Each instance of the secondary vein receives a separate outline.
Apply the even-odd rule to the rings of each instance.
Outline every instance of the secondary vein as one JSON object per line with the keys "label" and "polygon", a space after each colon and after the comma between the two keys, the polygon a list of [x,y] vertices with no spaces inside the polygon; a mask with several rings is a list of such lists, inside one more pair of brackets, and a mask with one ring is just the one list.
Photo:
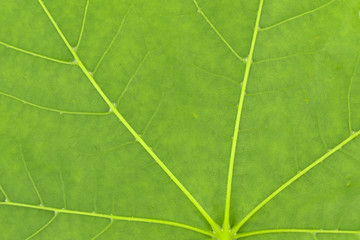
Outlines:
{"label": "secondary vein", "polygon": [[269,229],[265,230],[261,230],[250,232],[243,233],[235,235],[235,239],[243,238],[258,235],[268,234],[285,233],[306,233],[313,234],[317,233],[322,234],[359,234],[360,232],[360,231],[346,230],[332,230],[314,229]]}
{"label": "secondary vein", "polygon": [[236,225],[232,231],[234,233],[236,233],[248,220],[264,206],[269,202],[281,192],[290,185],[309,171],[321,163],[330,156],[332,155],[358,136],[360,135],[360,130],[351,135],[350,135],[350,136],[335,147],[309,165],[294,176],[281,186],[272,193],[267,197],[260,203],[244,218]]}
{"label": "secondary vein", "polygon": [[16,51],[30,55],[50,61],[59,63],[69,65],[75,65],[75,63],[74,62],[70,62],[65,60],[58,59],[33,52],[17,47],[4,42],[0,41],[0,45],[4,45],[3,46]]}
{"label": "secondary vein", "polygon": [[59,213],[55,212],[54,216],[45,224],[39,229],[35,232],[25,239],[25,240],[29,240],[34,237],[36,236],[46,228],[55,220],[58,215],[58,214]]}
{"label": "secondary vein", "polygon": [[64,214],[68,214],[84,216],[103,218],[114,220],[124,221],[137,222],[152,223],[156,224],[167,225],[181,228],[204,234],[205,235],[211,236],[215,235],[211,232],[188,225],[180,223],[164,220],[145,218],[129,217],[113,215],[96,213],[88,212],[73,210],[56,208],[37,205],[33,205],[29,204],[13,202],[0,202],[0,205],[4,205],[11,206],[27,208],[53,212],[56,214],[62,213]]}
{"label": "secondary vein", "polygon": [[195,5],[199,14],[201,15],[213,30],[223,42],[233,54],[237,59],[244,63],[246,63],[246,61],[241,57],[239,55],[234,49],[226,40],[222,35],[212,23],[208,18],[206,15],[199,6],[196,0],[193,0],[193,2]]}
{"label": "secondary vein", "polygon": [[51,112],[55,112],[60,114],[79,115],[88,115],[101,116],[110,114],[110,112],[80,112],[72,111],[57,109],[39,105],[25,100],[7,93],[0,91],[0,96],[3,96],[17,101],[22,103],[39,109],[44,110]]}
{"label": "secondary vein", "polygon": [[120,121],[128,130],[135,138],[140,144],[162,169],[178,187],[183,193],[203,216],[215,232],[221,230],[216,223],[206,211],[171,171],[160,159],[141,137],[132,127],[120,113],[114,105],[109,99],[97,83],[91,74],[84,65],[81,60],[68,41],[55,21],[45,5],[42,0],[38,0],[38,1],[52,24],[75,59],[75,61],[80,68],[93,86],[97,91],[115,115]]}
{"label": "secondary vein", "polygon": [[85,26],[87,15],[89,4],[89,0],[87,0],[85,8],[83,17],[82,24],[79,35],[77,43],[75,47],[75,52],[79,48],[82,38]]}

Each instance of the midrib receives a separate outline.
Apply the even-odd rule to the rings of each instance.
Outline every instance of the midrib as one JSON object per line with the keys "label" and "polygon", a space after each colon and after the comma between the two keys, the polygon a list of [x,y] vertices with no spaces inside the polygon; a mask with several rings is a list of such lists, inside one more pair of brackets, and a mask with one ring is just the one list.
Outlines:
{"label": "midrib", "polygon": [[249,53],[246,64],[244,76],[243,78],[241,91],[239,101],[236,118],[233,137],[232,142],[229,166],[227,188],[225,209],[224,220],[223,226],[225,231],[230,228],[230,221],[229,223],[230,215],[231,196],[232,186],[232,182],[234,167],[237,143],[241,118],[246,92],[246,88],[249,77],[250,71],[253,61],[253,56],[255,48],[256,41],[258,33],[260,21],[263,5],[264,0],[260,0],[255,24]]}

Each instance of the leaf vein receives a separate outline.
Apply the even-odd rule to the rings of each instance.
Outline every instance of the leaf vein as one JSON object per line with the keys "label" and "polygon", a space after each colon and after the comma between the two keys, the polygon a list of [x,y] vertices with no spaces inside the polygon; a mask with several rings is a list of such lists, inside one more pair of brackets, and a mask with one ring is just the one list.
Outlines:
{"label": "leaf vein", "polygon": [[208,70],[195,64],[191,64],[195,67],[207,73],[217,77],[222,78],[226,80],[231,83],[236,84],[234,85],[240,86],[240,83],[227,76],[215,73]]}
{"label": "leaf vein", "polygon": [[37,0],[43,9],[52,24],[58,33],[69,50],[76,60],[77,64],[86,76],[90,82],[102,98],[110,108],[115,115],[120,121],[128,130],[135,138],[146,151],[162,169],[177,186],[182,192],[202,215],[213,229],[214,231],[219,231],[219,227],[216,223],[206,211],[194,197],[187,189],[172,172],[147,144],[136,131],[132,127],[113,104],[106,95],[97,83],[91,74],[84,65],[79,57],[71,46],[45,5],[42,0]]}
{"label": "leaf vein", "polygon": [[128,14],[134,3],[133,1],[132,3],[127,10],[117,30],[117,31],[112,39],[110,43],[100,58],[95,67],[93,71],[94,76],[97,71],[103,60],[110,50],[114,43],[121,31],[124,24],[126,17],[127,19]]}
{"label": "leaf vein", "polygon": [[239,55],[234,49],[226,40],[212,23],[205,14],[199,6],[196,0],[193,0],[194,3],[196,7],[198,12],[204,19],[218,36],[228,48],[234,55],[237,59],[244,63],[246,63],[246,61],[240,56]]}
{"label": "leaf vein", "polygon": [[360,129],[359,131],[351,135],[335,147],[309,165],[305,168],[299,172],[285,183],[278,188],[262,201],[236,225],[232,231],[234,233],[236,233],[249,219],[263,207],[268,203],[281,192],[289,186],[298,179],[304,175],[312,169],[321,163],[330,156],[337,152],[337,151],[342,149],[343,145],[344,146],[360,135]]}
{"label": "leaf vein", "polygon": [[25,169],[30,180],[37,195],[39,199],[40,203],[40,205],[43,205],[43,201],[39,191],[28,168],[26,161],[23,154],[22,147],[20,144],[20,150],[21,158],[23,162]]}
{"label": "leaf vein", "polygon": [[351,135],[353,130],[352,130],[351,113],[351,101],[350,103],[351,95],[351,90],[353,82],[354,79],[357,71],[357,69],[360,64],[360,54],[359,52],[356,62],[352,75],[350,79],[350,83],[349,84],[347,97],[348,113],[348,119],[349,131]]}
{"label": "leaf vein", "polygon": [[69,65],[75,65],[75,62],[71,61],[62,60],[50,57],[40,54],[30,51],[20,48],[4,42],[0,41],[0,45],[1,45],[7,48],[12,49],[16,51],[37,57],[43,59],[54,62]]}
{"label": "leaf vein", "polygon": [[5,199],[5,201],[10,201],[10,198],[9,200],[8,196],[2,186],[0,184],[0,190],[3,195],[4,195]]}
{"label": "leaf vein", "polygon": [[57,113],[61,114],[80,115],[92,115],[97,116],[108,115],[111,113],[107,112],[80,112],[72,111],[57,109],[39,105],[25,100],[12,95],[7,93],[3,92],[0,91],[0,95],[7,97],[22,103],[39,109]]}
{"label": "leaf vein", "polygon": [[262,230],[250,232],[242,233],[235,235],[235,239],[243,238],[257,235],[283,233],[300,233],[319,234],[359,234],[360,232],[360,231],[348,230],[334,230],[314,229],[269,229],[267,230]]}
{"label": "leaf vein", "polygon": [[28,237],[27,236],[26,240],[30,240],[32,238],[36,236],[46,228],[55,220],[58,215],[58,214],[59,213],[55,212],[53,217],[44,225],[39,229]]}
{"label": "leaf vein", "polygon": [[301,17],[315,12],[330,5],[337,0],[330,0],[330,1],[318,7],[300,14],[287,19],[279,22],[273,25],[266,27],[262,28],[261,27],[259,31],[266,31],[276,27],[283,24],[299,18]]}
{"label": "leaf vein", "polygon": [[275,61],[282,60],[299,56],[308,55],[313,55],[319,52],[320,51],[311,51],[307,52],[300,52],[291,54],[284,56],[276,57],[262,60],[254,61],[253,65],[267,62],[270,62]]}
{"label": "leaf vein", "polygon": [[35,205],[28,204],[15,202],[0,202],[0,205],[18,207],[33,209],[39,210],[48,211],[60,214],[59,213],[76,215],[110,219],[122,221],[137,222],[149,223],[172,226],[185,229],[204,234],[204,235],[213,236],[215,235],[212,232],[202,229],[188,225],[176,222],[149,218],[143,218],[131,217],[112,215],[98,213],[94,213],[74,210],[64,209]]}
{"label": "leaf vein", "polygon": [[113,219],[110,219],[110,223],[103,229],[97,234],[92,238],[91,239],[91,240],[95,240],[96,239],[106,232],[107,230],[111,228],[114,222]]}
{"label": "leaf vein", "polygon": [[227,185],[225,205],[224,220],[223,226],[226,231],[230,228],[230,212],[232,184],[233,175],[236,150],[241,118],[246,92],[246,88],[249,77],[250,71],[253,61],[253,54],[254,54],[257,37],[263,6],[264,0],[260,0],[258,9],[254,28],[248,58],[246,64],[245,71],[244,75],[240,94],[234,130],[232,141],[230,157]]}
{"label": "leaf vein", "polygon": [[141,132],[141,136],[144,136],[146,132],[152,123],[152,122],[158,113],[163,100],[163,95],[162,98],[160,100],[156,109],[148,121],[144,128]]}
{"label": "leaf vein", "polygon": [[118,105],[130,86],[132,82],[135,78],[138,72],[141,68],[141,67],[145,61],[146,58],[150,52],[147,52],[142,59],[138,65],[135,71],[128,81],[125,87],[121,93],[117,101],[116,100],[116,105]]}
{"label": "leaf vein", "polygon": [[89,4],[89,0],[87,0],[84,12],[83,17],[82,23],[79,35],[78,40],[75,47],[74,48],[75,51],[77,51],[80,45],[82,39],[83,33],[85,26],[87,15]]}

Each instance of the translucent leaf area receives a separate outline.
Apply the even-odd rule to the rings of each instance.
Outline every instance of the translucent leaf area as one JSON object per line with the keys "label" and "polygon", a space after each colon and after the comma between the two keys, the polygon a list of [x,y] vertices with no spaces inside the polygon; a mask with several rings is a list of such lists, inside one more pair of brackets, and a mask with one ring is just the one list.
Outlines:
{"label": "translucent leaf area", "polygon": [[28,0],[0,0],[0,240],[37,239],[174,240],[285,240],[360,240],[360,0],[139,0]]}

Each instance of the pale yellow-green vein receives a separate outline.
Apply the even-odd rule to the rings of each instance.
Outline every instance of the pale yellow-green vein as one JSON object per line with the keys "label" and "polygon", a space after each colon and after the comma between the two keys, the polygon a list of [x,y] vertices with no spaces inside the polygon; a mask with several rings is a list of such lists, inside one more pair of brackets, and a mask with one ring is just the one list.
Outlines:
{"label": "pale yellow-green vein", "polygon": [[99,116],[108,115],[111,113],[109,112],[80,112],[64,110],[52,108],[33,103],[20,98],[7,93],[3,92],[0,91],[0,95],[7,97],[20,102],[27,105],[43,110],[54,112],[61,114],[78,115],[90,115]]}
{"label": "pale yellow-green vein", "polygon": [[16,51],[30,55],[50,61],[63,64],[71,65],[75,65],[75,63],[71,61],[62,60],[50,57],[40,54],[23,49],[12,45],[4,42],[0,41],[0,45],[4,45],[3,46]]}
{"label": "pale yellow-green vein", "polygon": [[330,1],[318,7],[300,14],[287,19],[279,22],[270,26],[264,27],[260,29],[260,31],[264,31],[269,30],[276,27],[281,25],[283,24],[299,18],[301,17],[315,12],[330,5],[331,4],[337,0],[330,0]]}
{"label": "pale yellow-green vein", "polygon": [[347,144],[358,136],[360,135],[360,130],[359,130],[344,140],[335,147],[309,165],[305,168],[299,172],[285,183],[273,192],[261,202],[251,211],[233,228],[232,232],[235,233],[256,213],[263,207],[268,203],[281,192],[294,182],[297,180],[309,171],[321,163],[326,159],[335,153]]}
{"label": "pale yellow-green vein", "polygon": [[28,237],[27,236],[26,240],[29,240],[34,237],[38,235],[54,221],[58,215],[58,212],[55,212],[53,217],[44,225],[39,229]]}
{"label": "pale yellow-green vein", "polygon": [[50,211],[50,212],[75,215],[109,219],[122,221],[137,222],[150,223],[155,224],[166,225],[185,229],[203,234],[209,236],[215,236],[212,232],[195,227],[188,225],[180,223],[164,220],[145,218],[129,217],[113,215],[97,213],[92,212],[88,212],[73,210],[56,208],[37,205],[33,205],[29,204],[13,202],[0,202],[0,205],[6,206],[19,207],[37,210]]}
{"label": "pale yellow-green vein", "polygon": [[199,14],[201,15],[211,28],[217,35],[221,40],[227,47],[237,59],[244,63],[246,63],[246,61],[240,56],[239,55],[234,49],[222,35],[218,30],[208,18],[201,8],[199,6],[198,2],[195,0],[193,0],[194,3],[196,7]]}
{"label": "pale yellow-green vein", "polygon": [[95,240],[96,239],[102,235],[109,229],[110,229],[114,222],[113,219],[111,219],[109,224],[98,233],[93,237],[92,236],[91,240]]}
{"label": "pale yellow-green vein", "polygon": [[226,195],[225,205],[224,220],[223,225],[225,232],[230,228],[230,218],[231,196],[232,186],[234,166],[236,151],[239,132],[240,124],[242,113],[246,92],[247,83],[249,78],[251,67],[253,62],[253,58],[258,32],[262,11],[264,0],[260,0],[255,24],[252,37],[248,58],[246,63],[245,72],[243,77],[242,86],[238,106],[236,118],[233,135],[231,149],[229,166],[228,175]]}
{"label": "pale yellow-green vein", "polygon": [[23,154],[22,147],[20,144],[20,150],[21,158],[23,163],[28,176],[38,197],[40,202],[40,205],[43,205],[43,201],[39,191],[31,174],[29,170],[25,159]]}
{"label": "pale yellow-green vein", "polygon": [[75,52],[79,48],[82,38],[85,26],[87,15],[89,4],[89,2],[91,1],[87,0],[85,7],[85,10],[84,11],[82,23],[79,35],[78,40],[75,47],[74,48]]}
{"label": "pale yellow-green vein", "polygon": [[250,232],[242,233],[235,235],[235,239],[244,238],[259,235],[271,234],[290,233],[296,233],[315,234],[354,234],[352,235],[360,234],[360,231],[346,230],[334,230],[314,229],[270,229],[268,230],[262,230]]}
{"label": "pale yellow-green vein", "polygon": [[54,19],[46,7],[42,0],[38,0],[41,6],[48,17],[50,21],[68,49],[74,57],[78,66],[83,72],[93,86],[99,94],[109,107],[114,114],[119,120],[128,130],[145,150],[161,168],[169,177],[202,215],[213,229],[214,230],[219,232],[220,228],[207,212],[187,189],[164,163],[155,153],[152,149],[141,137],[133,128],[122,115],[110,100],[100,87],[95,80],[92,75],[85,66],[77,54],[71,46]]}
{"label": "pale yellow-green vein", "polygon": [[103,60],[108,53],[112,47],[114,43],[121,31],[123,27],[125,20],[129,13],[131,8],[132,8],[133,5],[133,1],[132,3],[128,8],[117,30],[117,31],[112,39],[110,43],[100,58],[95,67],[93,71],[94,76],[100,66]]}

